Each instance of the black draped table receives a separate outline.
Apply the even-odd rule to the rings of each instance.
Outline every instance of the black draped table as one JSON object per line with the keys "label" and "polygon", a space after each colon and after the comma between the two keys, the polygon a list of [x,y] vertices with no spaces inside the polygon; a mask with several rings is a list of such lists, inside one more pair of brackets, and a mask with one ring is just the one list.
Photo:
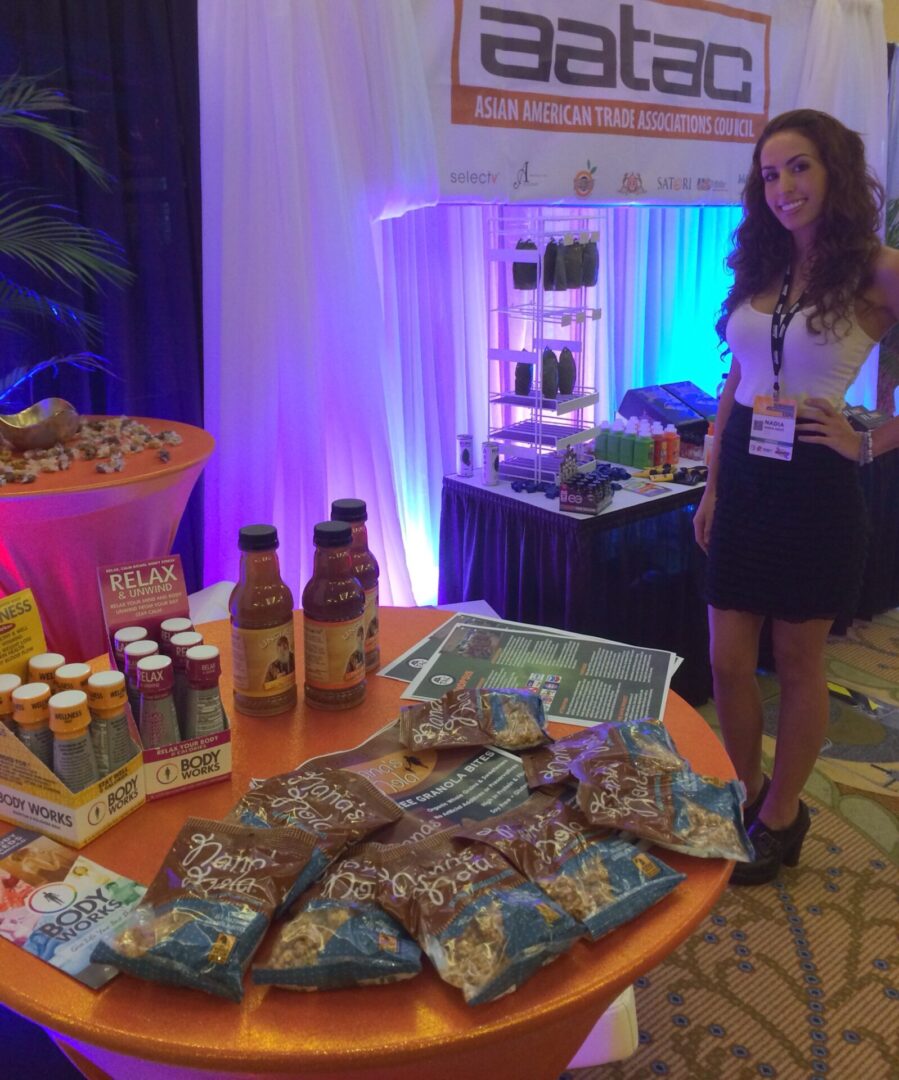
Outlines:
{"label": "black draped table", "polygon": [[[504,618],[675,652],[684,658],[671,687],[693,705],[705,702],[711,694],[707,621],[703,592],[704,557],[693,540],[692,518],[704,488],[667,485],[668,494],[650,499],[627,491],[616,492],[612,505],[595,518],[560,512],[558,500],[549,500],[541,493],[513,492],[508,482],[485,488],[478,474],[471,478],[446,476],[443,483],[439,562],[439,604],[484,599]],[[857,616],[865,619],[899,605],[899,451],[891,451],[861,471],[873,529]]]}

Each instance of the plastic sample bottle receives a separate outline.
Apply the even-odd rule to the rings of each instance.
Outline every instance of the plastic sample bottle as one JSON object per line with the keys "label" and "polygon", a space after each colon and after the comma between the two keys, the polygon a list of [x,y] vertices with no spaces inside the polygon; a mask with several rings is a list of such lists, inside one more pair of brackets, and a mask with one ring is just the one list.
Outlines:
{"label": "plastic sample bottle", "polygon": [[162,747],[178,743],[181,738],[172,691],[174,682],[171,658],[160,653],[139,659],[137,666],[140,703],[139,730],[143,748]]}
{"label": "plastic sample bottle", "polygon": [[56,669],[54,680],[58,691],[69,690],[85,690],[91,671],[90,665],[83,663],[71,663],[63,665]]}
{"label": "plastic sample bottle", "polygon": [[643,469],[650,467],[653,463],[653,443],[649,420],[644,420],[640,422],[634,447],[633,464],[636,469]]}
{"label": "plastic sample bottle", "polygon": [[91,720],[86,692],[79,690],[65,690],[55,694],[49,699],[50,727],[53,733],[53,771],[73,793],[81,791],[101,779],[90,732]]}
{"label": "plastic sample bottle", "polygon": [[16,725],[16,734],[22,742],[43,764],[52,770],[53,764],[53,737],[49,724],[49,708],[48,703],[52,693],[50,685],[43,682],[27,683],[12,691],[13,714]]}
{"label": "plastic sample bottle", "polygon": [[609,421],[605,420],[600,423],[600,429],[594,444],[594,457],[599,460],[608,460],[608,440],[610,425]]}
{"label": "plastic sample bottle", "polygon": [[653,456],[652,465],[655,467],[666,465],[666,446],[663,426],[660,421],[655,421],[652,425],[651,432],[653,444]]}
{"label": "plastic sample bottle", "polygon": [[187,688],[184,712],[179,716],[183,739],[189,739],[220,732],[228,727],[220,695],[219,682],[221,671],[220,653],[217,647],[199,643],[186,651],[186,672]]}
{"label": "plastic sample bottle", "polygon": [[137,751],[130,732],[126,713],[127,693],[124,673],[117,671],[102,671],[89,676],[87,687],[88,704],[92,717],[91,732],[98,769],[101,777],[113,772],[132,758]]}
{"label": "plastic sample bottle", "polygon": [[607,443],[608,453],[608,460],[613,463],[620,463],[621,459],[621,441],[625,426],[623,419],[616,419],[612,425],[608,435]]}
{"label": "plastic sample bottle", "polygon": [[29,682],[45,682],[54,690],[56,689],[55,674],[56,670],[67,662],[62,654],[51,652],[45,652],[31,657],[28,662],[27,671]]}
{"label": "plastic sample bottle", "polygon": [[134,717],[138,717],[140,697],[138,681],[137,665],[141,659],[157,654],[159,650],[158,643],[145,638],[125,645],[124,654],[126,685],[128,700]]}
{"label": "plastic sample bottle", "polygon": [[675,467],[678,465],[680,457],[680,438],[674,424],[667,424],[664,434],[666,447],[666,463]]}
{"label": "plastic sample bottle", "polygon": [[317,524],[314,528],[315,551],[312,576],[303,590],[305,677],[304,690],[307,703],[318,708],[336,710],[349,708],[363,701],[366,691],[364,637],[365,594],[352,569],[350,525],[340,522],[330,521]]}
{"label": "plastic sample bottle", "polygon": [[230,595],[229,608],[231,614],[234,703],[239,711],[252,715],[273,715],[292,710],[297,702],[292,592],[282,579],[277,555],[278,539],[276,527],[269,525],[251,525],[240,528],[238,545],[241,552],[239,581]]}
{"label": "plastic sample bottle", "polygon": [[637,426],[638,422],[636,418],[632,417],[628,421],[620,440],[619,460],[622,465],[629,466],[633,466],[634,462],[634,448],[637,436]]}
{"label": "plastic sample bottle", "polygon": [[713,452],[715,436],[715,425],[714,421],[710,421],[708,425],[708,431],[704,437],[703,454],[703,463],[708,467]]}
{"label": "plastic sample bottle", "polygon": [[170,643],[173,636],[180,633],[193,631],[194,627],[190,618],[182,617],[174,617],[165,620],[161,623],[159,633],[159,640],[160,652],[169,656],[173,656],[173,650]]}
{"label": "plastic sample bottle", "polygon": [[147,628],[135,625],[119,628],[113,635],[113,653],[118,670],[125,672],[125,647],[134,642],[147,639],[149,635]]}
{"label": "plastic sample bottle", "polygon": [[11,674],[0,674],[0,722],[10,730],[15,732],[13,712],[12,692],[22,686],[21,677]]}
{"label": "plastic sample bottle", "polygon": [[333,500],[331,507],[331,519],[350,524],[352,532],[350,550],[353,574],[360,581],[365,597],[365,609],[363,617],[366,668],[367,672],[376,671],[380,664],[378,592],[379,566],[368,546],[366,522],[367,514],[365,501],[357,499]]}
{"label": "plastic sample bottle", "polygon": [[170,654],[172,661],[174,676],[174,682],[173,693],[179,725],[183,729],[184,718],[186,714],[188,688],[187,665],[187,654],[190,649],[203,644],[203,635],[195,630],[187,630],[174,634],[170,640]]}

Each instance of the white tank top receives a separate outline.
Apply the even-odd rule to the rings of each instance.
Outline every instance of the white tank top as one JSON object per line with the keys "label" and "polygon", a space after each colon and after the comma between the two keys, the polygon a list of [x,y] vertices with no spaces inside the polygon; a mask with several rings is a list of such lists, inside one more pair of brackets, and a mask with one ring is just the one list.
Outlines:
{"label": "white tank top", "polygon": [[[838,338],[831,332],[812,333],[806,325],[810,309],[802,309],[790,322],[784,342],[784,357],[779,378],[781,397],[795,399],[799,402],[811,397],[825,398],[836,408],[843,407],[845,394],[876,342],[853,320],[846,334]],[[747,301],[734,310],[727,323],[726,342],[740,365],[741,379],[735,394],[738,403],[752,407],[756,395],[771,395],[774,381],[770,343],[771,315],[758,311]],[[839,324],[838,329],[842,332],[846,324]]]}

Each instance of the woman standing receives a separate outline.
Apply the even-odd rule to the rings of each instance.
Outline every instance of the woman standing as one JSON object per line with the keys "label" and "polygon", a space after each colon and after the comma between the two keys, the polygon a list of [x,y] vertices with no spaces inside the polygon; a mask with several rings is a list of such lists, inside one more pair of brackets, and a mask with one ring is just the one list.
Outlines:
{"label": "woman standing", "polygon": [[[899,443],[899,417],[868,433],[856,432],[842,415],[844,395],[873,346],[899,318],[899,252],[881,245],[877,234],[884,191],[867,170],[862,139],[831,116],[814,110],[795,110],[771,119],[757,142],[743,195],[744,213],[728,263],[735,275],[717,326],[733,357],[719,405],[717,449],[710,464],[708,483],[694,521],[695,538],[708,555],[707,579],[714,695],[726,748],[748,792],[743,814],[757,855],[753,862],[736,866],[731,883],[750,885],[775,880],[782,865],[796,866],[809,824],[809,810],[799,797],[823,743],[829,709],[823,651],[834,618],[852,613],[861,583],[867,540],[867,522],[858,469]],[[760,631],[766,616],[772,619],[773,648],[781,693],[774,768],[770,781],[761,771],[763,714],[756,674]]]}

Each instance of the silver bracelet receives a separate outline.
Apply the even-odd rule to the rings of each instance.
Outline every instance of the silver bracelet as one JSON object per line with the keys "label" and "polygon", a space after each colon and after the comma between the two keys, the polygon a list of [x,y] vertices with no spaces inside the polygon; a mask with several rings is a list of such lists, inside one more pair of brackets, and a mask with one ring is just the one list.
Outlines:
{"label": "silver bracelet", "polygon": [[859,447],[858,463],[862,466],[872,463],[874,457],[873,450],[873,431],[866,430],[861,433],[861,439]]}

